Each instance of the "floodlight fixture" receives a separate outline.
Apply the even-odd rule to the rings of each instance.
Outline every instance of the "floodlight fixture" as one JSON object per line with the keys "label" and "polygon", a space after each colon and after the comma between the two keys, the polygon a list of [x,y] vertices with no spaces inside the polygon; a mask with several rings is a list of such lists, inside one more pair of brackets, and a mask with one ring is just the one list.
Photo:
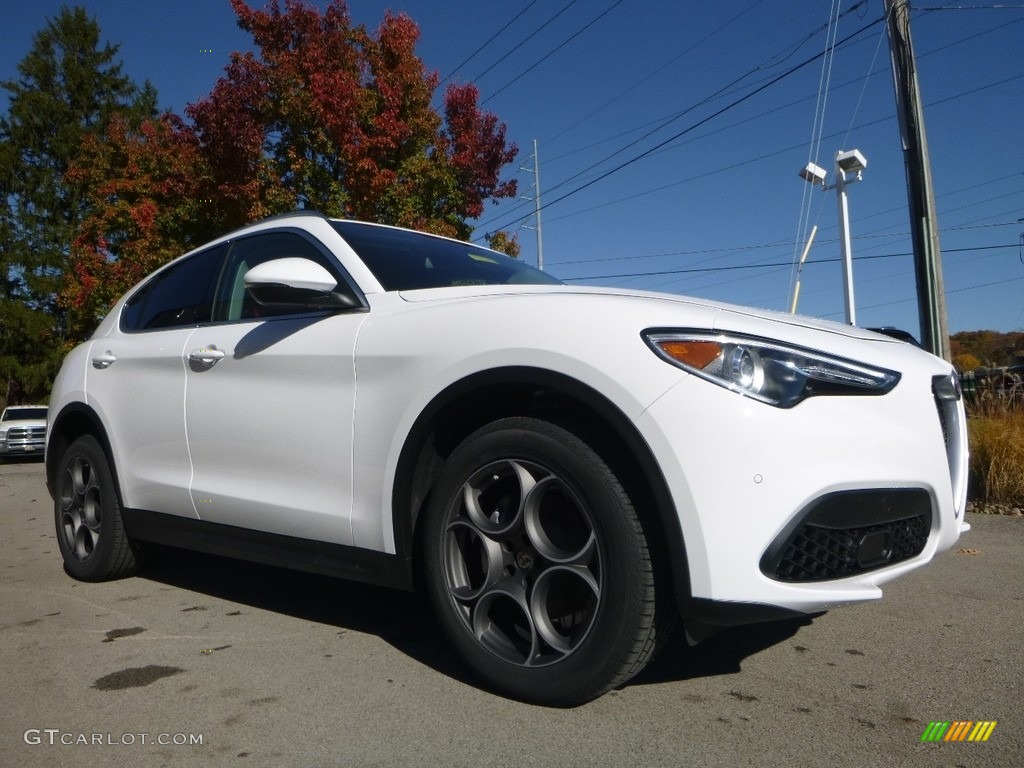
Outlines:
{"label": "floodlight fixture", "polygon": [[813,184],[819,184],[824,185],[827,177],[827,170],[810,161],[799,173],[800,177],[806,181]]}
{"label": "floodlight fixture", "polygon": [[858,173],[866,168],[867,162],[863,154],[858,149],[846,151],[841,151],[837,154],[836,159],[837,166],[844,172],[849,173]]}

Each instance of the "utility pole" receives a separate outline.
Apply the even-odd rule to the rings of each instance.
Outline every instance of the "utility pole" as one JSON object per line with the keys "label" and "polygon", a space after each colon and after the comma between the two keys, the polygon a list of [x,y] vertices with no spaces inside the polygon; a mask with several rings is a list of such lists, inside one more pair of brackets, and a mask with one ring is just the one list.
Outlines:
{"label": "utility pole", "polygon": [[536,229],[538,269],[542,271],[544,270],[542,239],[541,210],[541,198],[539,172],[538,142],[534,138],[533,143],[534,171],[534,185],[535,221]]}
{"label": "utility pole", "polygon": [[[535,213],[534,213],[537,249],[537,266],[542,272],[544,268],[542,241],[541,210],[541,201],[539,171],[538,143],[535,138],[533,141],[533,163],[534,185],[533,183],[534,194],[532,198],[524,198],[522,199],[534,201]],[[520,170],[527,171],[532,170],[527,167],[520,167]],[[525,225],[524,228],[530,228]]]}
{"label": "utility pole", "polygon": [[896,101],[905,161],[922,345],[936,355],[951,361],[951,355],[934,196],[921,101],[909,24],[910,13],[907,0],[885,0]]}

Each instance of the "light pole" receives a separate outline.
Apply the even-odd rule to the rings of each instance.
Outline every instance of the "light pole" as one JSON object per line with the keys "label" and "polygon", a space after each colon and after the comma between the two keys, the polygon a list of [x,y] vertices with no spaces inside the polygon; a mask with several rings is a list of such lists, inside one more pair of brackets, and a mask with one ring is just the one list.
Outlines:
{"label": "light pole", "polygon": [[867,164],[866,158],[858,149],[837,152],[833,184],[826,185],[827,171],[811,162],[798,174],[811,184],[820,184],[824,191],[836,190],[844,287],[845,316],[847,324],[856,326],[856,318],[852,266],[852,248],[846,187],[862,179],[862,173]]}

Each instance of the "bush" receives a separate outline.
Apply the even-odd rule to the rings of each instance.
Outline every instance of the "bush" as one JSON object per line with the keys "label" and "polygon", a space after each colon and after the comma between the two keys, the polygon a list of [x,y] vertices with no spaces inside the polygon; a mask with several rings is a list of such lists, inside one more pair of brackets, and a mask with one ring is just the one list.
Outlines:
{"label": "bush", "polygon": [[968,425],[970,453],[970,497],[985,504],[1024,506],[1024,407],[1005,399],[992,398],[978,401],[970,406]]}

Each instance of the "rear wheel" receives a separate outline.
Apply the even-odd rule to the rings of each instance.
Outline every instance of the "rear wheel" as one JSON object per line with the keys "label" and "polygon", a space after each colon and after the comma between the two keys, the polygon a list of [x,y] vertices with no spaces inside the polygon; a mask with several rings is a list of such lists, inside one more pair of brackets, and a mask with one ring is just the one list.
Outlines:
{"label": "rear wheel", "polygon": [[473,668],[486,681],[515,698],[546,704],[569,705],[591,700],[628,679],[642,669],[654,649],[655,580],[645,536],[633,506],[618,479],[595,451],[575,434],[548,422],[526,417],[499,420],[470,435],[449,457],[432,497],[425,528],[425,579],[434,608],[447,635]]}
{"label": "rear wheel", "polygon": [[119,500],[111,469],[104,450],[93,436],[85,435],[75,440],[66,450],[60,460],[55,502],[55,519],[57,536],[66,571],[75,578],[85,581],[103,581],[131,575],[137,568],[137,555],[124,529]]}

